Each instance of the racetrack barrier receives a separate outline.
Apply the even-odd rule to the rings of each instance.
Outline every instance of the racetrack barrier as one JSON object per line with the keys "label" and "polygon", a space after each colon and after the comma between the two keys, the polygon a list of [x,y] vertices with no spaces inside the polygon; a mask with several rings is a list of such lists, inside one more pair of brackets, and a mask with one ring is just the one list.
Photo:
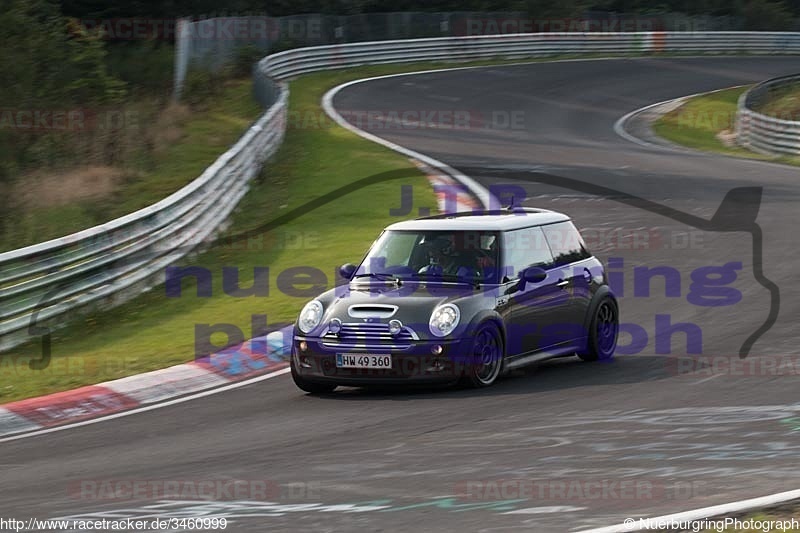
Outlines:
{"label": "racetrack barrier", "polygon": [[800,86],[800,75],[795,74],[771,79],[758,84],[751,88],[740,96],[737,107],[736,128],[736,140],[739,145],[759,153],[776,156],[795,155],[800,155],[800,121],[770,116],[760,113],[756,109],[774,97],[776,93],[792,85]]}

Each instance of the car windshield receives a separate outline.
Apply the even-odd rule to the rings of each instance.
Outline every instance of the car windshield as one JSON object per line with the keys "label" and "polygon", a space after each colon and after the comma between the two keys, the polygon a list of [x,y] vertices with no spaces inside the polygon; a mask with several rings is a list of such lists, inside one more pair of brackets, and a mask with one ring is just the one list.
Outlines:
{"label": "car windshield", "polygon": [[496,232],[468,231],[385,231],[373,245],[368,254],[356,272],[356,277],[363,276],[378,277],[389,276],[403,280],[439,279],[443,281],[479,283],[497,283],[499,262],[499,240]]}

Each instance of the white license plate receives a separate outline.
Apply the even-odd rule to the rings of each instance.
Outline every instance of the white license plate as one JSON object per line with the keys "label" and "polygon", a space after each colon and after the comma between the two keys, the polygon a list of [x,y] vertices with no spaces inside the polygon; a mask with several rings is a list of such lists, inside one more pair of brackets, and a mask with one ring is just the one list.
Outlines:
{"label": "white license plate", "polygon": [[336,354],[337,368],[377,369],[392,369],[392,360],[390,355],[358,354]]}

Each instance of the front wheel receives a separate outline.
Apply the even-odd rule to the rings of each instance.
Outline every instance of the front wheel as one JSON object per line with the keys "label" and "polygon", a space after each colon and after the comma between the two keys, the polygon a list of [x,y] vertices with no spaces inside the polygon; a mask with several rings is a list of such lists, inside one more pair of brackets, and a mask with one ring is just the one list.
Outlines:
{"label": "front wheel", "polygon": [[615,299],[604,295],[596,309],[589,328],[586,351],[576,354],[584,361],[608,360],[612,358],[616,348],[619,329],[619,317],[618,306]]}
{"label": "front wheel", "polygon": [[497,326],[491,323],[487,323],[480,326],[475,334],[462,382],[463,384],[473,387],[487,387],[493,385],[502,371],[504,351],[502,339]]}

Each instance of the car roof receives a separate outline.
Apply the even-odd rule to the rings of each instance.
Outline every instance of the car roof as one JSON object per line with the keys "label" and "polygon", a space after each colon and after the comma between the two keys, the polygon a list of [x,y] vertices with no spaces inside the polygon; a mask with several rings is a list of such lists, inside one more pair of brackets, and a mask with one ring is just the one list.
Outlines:
{"label": "car roof", "polygon": [[508,231],[528,227],[562,222],[571,220],[568,216],[564,214],[544,209],[515,207],[508,209],[492,211],[472,211],[438,215],[400,222],[390,225],[386,230],[435,231]]}

